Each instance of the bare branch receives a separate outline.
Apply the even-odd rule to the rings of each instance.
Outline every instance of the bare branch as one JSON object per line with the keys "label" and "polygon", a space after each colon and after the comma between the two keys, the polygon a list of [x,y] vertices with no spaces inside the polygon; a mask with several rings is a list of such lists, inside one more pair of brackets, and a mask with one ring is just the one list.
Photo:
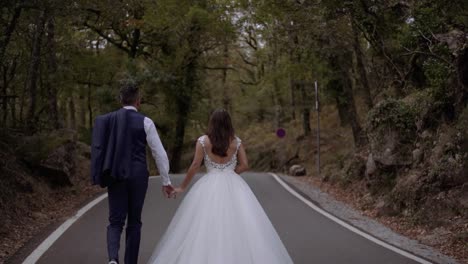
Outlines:
{"label": "bare branch", "polygon": [[236,71],[236,69],[234,67],[230,66],[204,66],[204,69],[211,70],[231,70]]}
{"label": "bare branch", "polygon": [[447,64],[450,68],[454,68],[453,63],[438,55],[434,53],[430,52],[426,52],[415,50],[417,51],[412,51],[407,48],[404,49],[408,51],[408,52],[401,55],[402,56],[411,56],[415,54],[419,54],[429,56],[439,60]]}
{"label": "bare branch", "polygon": [[114,45],[118,48],[128,53],[131,51],[123,45],[123,41],[121,41],[119,42],[114,39],[110,37],[102,30],[92,25],[91,25],[85,21],[83,25],[92,30],[100,36],[105,39],[109,42]]}
{"label": "bare branch", "polygon": [[256,67],[257,65],[257,63],[249,61],[247,58],[245,58],[241,51],[237,50],[237,51],[239,55],[246,64]]}

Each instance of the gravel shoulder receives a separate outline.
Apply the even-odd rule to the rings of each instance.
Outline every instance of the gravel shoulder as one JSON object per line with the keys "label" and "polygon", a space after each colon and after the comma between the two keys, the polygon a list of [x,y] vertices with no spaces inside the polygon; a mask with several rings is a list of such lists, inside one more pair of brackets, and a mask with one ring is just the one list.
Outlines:
{"label": "gravel shoulder", "polygon": [[311,184],[309,184],[297,178],[282,174],[278,174],[285,182],[304,195],[317,205],[328,212],[377,238],[397,247],[427,259],[435,263],[444,264],[454,264],[461,263],[439,252],[435,249],[422,244],[417,241],[401,235],[392,230],[379,222],[364,215],[359,211],[344,203],[337,200],[319,188]]}

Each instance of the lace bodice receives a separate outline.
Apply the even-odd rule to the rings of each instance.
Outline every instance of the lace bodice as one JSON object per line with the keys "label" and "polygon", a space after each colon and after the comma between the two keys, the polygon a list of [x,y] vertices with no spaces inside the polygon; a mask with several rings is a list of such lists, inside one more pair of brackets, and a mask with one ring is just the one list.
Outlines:
{"label": "lace bodice", "polygon": [[235,136],[236,144],[236,150],[229,161],[225,163],[218,163],[213,161],[208,154],[205,147],[205,138],[208,137],[204,135],[199,138],[198,139],[203,148],[204,154],[204,162],[208,172],[212,171],[213,170],[219,170],[223,171],[226,170],[230,170],[234,171],[237,165],[237,155],[241,142],[240,138],[236,137]]}

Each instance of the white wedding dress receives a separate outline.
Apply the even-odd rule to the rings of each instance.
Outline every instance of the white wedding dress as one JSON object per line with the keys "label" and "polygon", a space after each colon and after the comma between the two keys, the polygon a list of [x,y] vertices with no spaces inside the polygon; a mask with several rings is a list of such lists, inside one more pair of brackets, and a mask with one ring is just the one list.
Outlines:
{"label": "white wedding dress", "polygon": [[204,162],[208,172],[198,180],[187,194],[175,214],[169,226],[152,255],[148,263],[155,264],[285,264],[293,262],[274,228],[257,199],[247,184],[234,170],[237,164],[237,151],[240,145],[240,139],[236,137],[237,143],[237,150],[229,162],[222,164],[213,162],[205,151],[204,135],[198,139],[205,152]]}

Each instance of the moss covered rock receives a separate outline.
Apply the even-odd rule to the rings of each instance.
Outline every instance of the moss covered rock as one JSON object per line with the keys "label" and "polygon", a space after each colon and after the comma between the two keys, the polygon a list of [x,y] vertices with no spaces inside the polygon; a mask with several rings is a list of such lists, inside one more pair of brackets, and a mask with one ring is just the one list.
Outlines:
{"label": "moss covered rock", "polygon": [[76,165],[77,147],[76,134],[74,131],[66,130],[58,130],[47,133],[37,134],[33,136],[24,138],[24,139],[19,145],[16,151],[17,156],[21,157],[24,162],[39,176],[44,179],[53,187],[68,186],[72,186],[72,178]]}
{"label": "moss covered rock", "polygon": [[417,135],[417,129],[415,123],[415,115],[409,106],[401,100],[388,99],[381,102],[372,109],[368,116],[367,132],[370,145],[370,150],[373,155],[375,161],[381,166],[393,166],[408,165],[412,163],[413,143]]}

